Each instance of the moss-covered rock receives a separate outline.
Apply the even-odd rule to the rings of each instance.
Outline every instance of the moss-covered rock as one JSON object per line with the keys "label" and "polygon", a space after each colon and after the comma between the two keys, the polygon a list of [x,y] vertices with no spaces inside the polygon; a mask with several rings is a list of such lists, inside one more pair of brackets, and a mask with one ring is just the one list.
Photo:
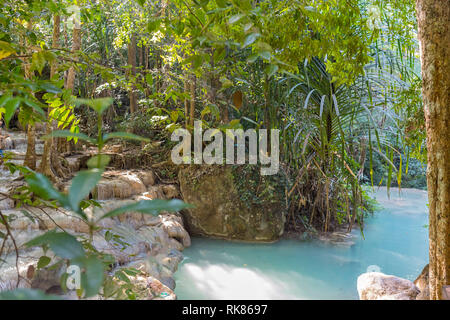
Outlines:
{"label": "moss-covered rock", "polygon": [[282,177],[278,175],[261,177],[259,167],[250,165],[223,166],[215,165],[189,165],[179,171],[179,179],[181,192],[185,202],[195,205],[195,208],[187,210],[185,216],[188,229],[192,235],[196,235],[235,240],[268,242],[277,240],[283,233],[285,221],[284,186]]}

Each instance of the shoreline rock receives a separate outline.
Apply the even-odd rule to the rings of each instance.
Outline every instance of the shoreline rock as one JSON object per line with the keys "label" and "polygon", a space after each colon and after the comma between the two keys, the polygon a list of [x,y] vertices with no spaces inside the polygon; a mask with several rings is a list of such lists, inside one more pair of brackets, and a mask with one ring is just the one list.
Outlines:
{"label": "shoreline rock", "polygon": [[364,273],[359,276],[357,282],[357,288],[360,300],[415,300],[420,291],[412,281],[391,275],[387,275],[379,272],[367,272],[369,273]]}
{"label": "shoreline rock", "polygon": [[273,242],[279,240],[283,233],[285,223],[284,198],[276,189],[277,185],[271,181],[275,177],[260,176],[258,166],[227,166],[212,165],[208,166],[191,165],[180,169],[179,174],[180,189],[184,201],[194,205],[194,208],[183,211],[187,228],[191,235],[212,238],[250,242]]}

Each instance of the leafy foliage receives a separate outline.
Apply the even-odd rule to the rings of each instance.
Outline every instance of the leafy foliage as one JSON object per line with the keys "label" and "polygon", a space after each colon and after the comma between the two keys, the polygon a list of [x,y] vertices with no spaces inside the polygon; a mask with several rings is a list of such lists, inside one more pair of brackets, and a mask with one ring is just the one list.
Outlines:
{"label": "leafy foliage", "polygon": [[[87,161],[88,169],[79,172],[72,178],[68,192],[61,192],[54,184],[56,178],[9,161],[4,164],[12,171],[19,170],[29,186],[16,189],[15,200],[21,204],[60,207],[75,213],[90,227],[90,240],[63,232],[51,231],[29,242],[28,246],[39,246],[53,251],[60,261],[78,264],[83,270],[81,296],[94,296],[100,292],[106,297],[137,298],[127,278],[134,270],[117,270],[114,275],[108,274],[111,257],[94,249],[91,242],[99,223],[86,215],[86,208],[100,204],[87,199],[111,161],[111,157],[105,154],[105,146],[118,139],[147,144],[139,154],[164,140],[176,128],[192,129],[194,120],[201,120],[204,128],[277,128],[281,130],[282,169],[285,175],[284,184],[290,226],[313,232],[318,230],[329,231],[341,224],[361,223],[371,204],[362,185],[393,184],[401,187],[405,175],[414,171],[418,177],[421,171],[413,158],[425,163],[426,153],[414,5],[414,0],[352,0],[348,1],[284,0],[218,0],[76,1],[4,0],[0,12],[0,116],[9,127],[19,121],[23,128],[42,122],[46,124],[45,141],[57,144],[57,148],[49,148],[53,160],[62,141],[97,148],[97,153]],[[179,201],[152,200],[139,202],[107,212],[100,219],[111,217],[131,211],[154,215],[164,211],[179,211],[189,206]],[[43,293],[17,289],[1,296],[12,298],[40,298]],[[81,50],[69,50],[75,41],[77,26],[82,28]],[[117,236],[105,232],[106,239],[122,246],[128,246]],[[54,259],[44,254],[37,265],[45,269]],[[76,74],[74,88],[67,88],[68,74]],[[137,100],[137,110],[131,109],[132,99]],[[0,233],[5,242],[12,235]],[[56,31],[62,28],[63,37]]]}

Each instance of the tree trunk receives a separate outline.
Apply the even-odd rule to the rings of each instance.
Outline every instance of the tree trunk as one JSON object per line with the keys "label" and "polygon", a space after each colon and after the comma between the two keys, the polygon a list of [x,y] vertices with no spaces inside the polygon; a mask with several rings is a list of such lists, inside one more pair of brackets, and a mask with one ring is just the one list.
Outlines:
{"label": "tree trunk", "polygon": [[[136,69],[136,35],[133,34],[131,37],[130,42],[128,46],[128,65],[132,67],[129,70],[129,79],[133,82],[135,81]],[[130,92],[129,91],[130,107],[130,112],[133,113],[137,110],[137,99],[134,85],[131,85]]]}
{"label": "tree trunk", "polygon": [[149,54],[150,48],[146,46],[144,46],[145,51],[144,52],[144,66],[145,70],[148,70],[149,68]]}
{"label": "tree trunk", "polygon": [[155,53],[155,59],[156,75],[154,79],[153,80],[157,98],[155,102],[155,106],[158,108],[160,107],[159,94],[161,91],[161,86],[162,88],[161,82],[162,82],[161,78],[162,70],[162,63],[161,52],[159,48],[156,48]]}
{"label": "tree trunk", "polygon": [[[75,18],[72,34],[72,50],[71,48],[72,53],[81,50],[81,25],[79,20]],[[68,140],[64,138],[57,138],[57,148],[60,153],[71,152],[74,147],[73,142]],[[75,85],[76,71],[74,66],[71,66],[68,71],[66,82],[66,89],[69,89],[73,93]]]}
{"label": "tree trunk", "polygon": [[[187,129],[189,125],[189,101],[187,97],[186,96],[184,100],[185,118],[185,129]],[[186,95],[190,92],[188,92],[189,88],[189,84],[188,75],[186,71],[184,82],[184,92]]]}
{"label": "tree trunk", "polygon": [[35,125],[33,124],[28,124],[27,127],[27,149],[24,161],[24,166],[26,166],[33,170],[37,169],[36,168],[36,160],[37,162],[36,155],[35,146],[36,132]]}
{"label": "tree trunk", "polygon": [[269,79],[268,77],[265,73],[264,78],[264,124],[266,129],[271,129],[270,119],[269,114],[269,102],[270,98]]}
{"label": "tree trunk", "polygon": [[[36,134],[35,127],[34,123],[30,123],[26,126],[27,134],[27,148],[23,165],[28,167],[33,170],[37,169],[36,168],[36,164],[37,158],[36,160],[35,142]],[[30,59],[24,59],[24,74],[26,79],[32,79],[32,74],[30,70],[31,64]],[[30,20],[27,25],[28,30],[32,31],[32,23]],[[31,51],[28,48],[27,51]],[[30,52],[27,53],[30,54]],[[26,45],[26,41],[25,42]]]}
{"label": "tree trunk", "polygon": [[209,102],[214,105],[216,105],[220,112],[220,119],[222,123],[229,123],[228,116],[228,106],[222,105],[217,97],[218,93],[221,88],[221,83],[219,77],[216,73],[214,59],[214,49],[211,49],[210,54],[210,63],[211,69],[209,75],[210,89],[208,93],[209,98]]}
{"label": "tree trunk", "polygon": [[[80,50],[81,48],[81,27],[79,22],[75,21],[73,30],[72,43],[72,51],[73,53]],[[73,93],[75,81],[76,74],[75,71],[75,67],[71,66],[68,72],[66,89],[70,89]]]}
{"label": "tree trunk", "polygon": [[[49,177],[54,181],[56,178],[52,169],[51,160],[52,147],[53,143],[53,139],[47,139],[44,143],[43,155],[42,156],[41,163],[38,171]],[[53,19],[53,29],[52,44],[52,48],[57,48],[59,39],[60,31],[60,16],[55,15]],[[57,65],[56,61],[53,61],[50,67],[50,78],[51,80],[56,73],[56,69]],[[52,125],[54,121],[49,118],[48,117],[48,121],[46,125],[46,135],[51,134],[52,130]],[[49,111],[50,114],[50,108]]]}
{"label": "tree trunk", "polygon": [[416,9],[419,31],[418,37],[420,42],[423,85],[422,91],[423,95],[427,137],[427,177],[429,204],[429,220],[430,296],[431,300],[442,299],[442,287],[450,284],[450,108],[449,104],[450,98],[450,33],[448,29],[450,18],[450,0],[417,0]]}
{"label": "tree trunk", "polygon": [[139,62],[138,66],[142,68],[144,64],[144,46],[142,45],[139,49]]}
{"label": "tree trunk", "polygon": [[[58,182],[58,177],[65,177],[65,173],[62,167],[58,154],[56,139],[47,139],[44,144],[44,148],[40,166],[39,171],[48,177],[54,182]],[[60,30],[60,24],[61,20],[59,15],[55,15],[53,21],[54,22],[53,27],[52,48],[59,48]],[[57,124],[56,120],[49,118],[46,127],[46,135],[50,135],[52,131],[57,129]],[[57,68],[57,62],[53,61],[50,67],[50,78],[53,79],[56,74]]]}

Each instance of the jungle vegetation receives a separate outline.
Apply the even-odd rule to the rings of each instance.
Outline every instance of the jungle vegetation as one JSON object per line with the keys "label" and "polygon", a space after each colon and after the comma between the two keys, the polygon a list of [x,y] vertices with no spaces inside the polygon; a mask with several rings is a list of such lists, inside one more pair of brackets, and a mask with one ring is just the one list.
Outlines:
{"label": "jungle vegetation", "polygon": [[[432,89],[435,95],[424,100],[418,34],[424,49],[432,31],[420,26],[430,19],[448,19],[449,1],[418,0],[417,8],[414,0],[238,0],[1,0],[0,20],[0,114],[9,126],[16,125],[27,130],[27,153],[23,165],[5,164],[11,170],[21,170],[30,188],[23,198],[31,197],[73,210],[83,218],[83,210],[95,202],[83,200],[87,194],[66,194],[57,188],[68,180],[93,188],[110,160],[102,155],[102,149],[110,139],[124,139],[139,146],[167,139],[176,127],[192,130],[194,120],[201,120],[204,128],[280,129],[281,167],[286,183],[283,187],[286,198],[289,226],[293,231],[329,232],[345,224],[349,229],[361,225],[368,208],[367,191],[379,185],[391,186],[425,187],[424,179],[420,180],[431,158],[436,167],[447,166],[431,155],[441,152],[426,142],[426,123],[423,102],[433,103],[437,121],[447,121],[441,135],[448,144],[448,84],[448,50],[438,46],[438,59],[447,61],[438,69],[445,74],[444,88]],[[62,259],[81,259],[81,263],[103,274],[106,263],[101,254],[91,252],[74,239],[57,233],[35,240],[31,245],[53,244],[60,239],[75,247],[76,256],[61,256]],[[64,155],[78,149],[81,144],[96,145],[99,154],[89,162],[90,168],[72,176],[64,162]],[[448,229],[433,227],[430,232],[439,232],[444,238],[436,245],[446,249],[447,255],[436,268],[436,289],[449,280],[450,252]],[[42,163],[37,168],[35,151],[36,123],[45,124],[47,138]],[[448,211],[449,183],[437,190],[432,182],[437,199],[430,197],[430,207],[438,212]],[[186,205],[181,202],[171,203],[146,203],[136,208],[147,213],[156,213],[165,208],[178,210]],[[86,297],[95,294],[104,283],[95,281],[95,287],[84,287]],[[432,206],[445,193],[446,207]],[[428,135],[432,134],[432,124],[427,124]],[[441,41],[449,40],[447,29]],[[438,99],[445,110],[439,113]],[[3,224],[7,224],[8,218],[2,215]],[[435,77],[431,71],[425,77]]]}

